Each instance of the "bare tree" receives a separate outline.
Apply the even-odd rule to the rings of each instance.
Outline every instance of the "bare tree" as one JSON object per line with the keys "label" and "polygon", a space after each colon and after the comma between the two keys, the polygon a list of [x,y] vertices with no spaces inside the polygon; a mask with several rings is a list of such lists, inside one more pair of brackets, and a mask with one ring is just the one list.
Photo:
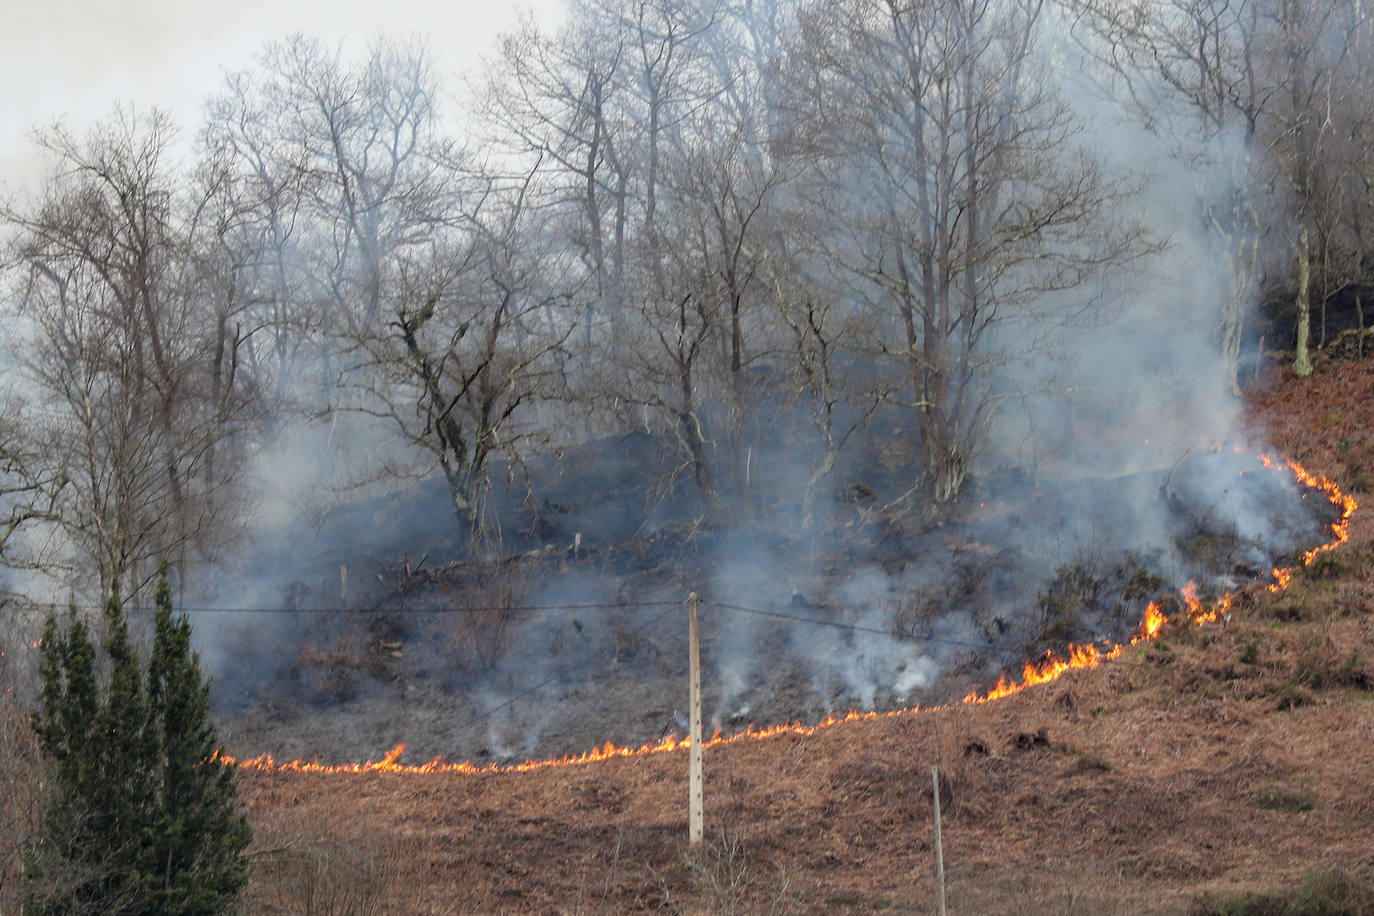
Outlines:
{"label": "bare tree", "polygon": [[27,473],[82,570],[94,573],[94,585],[107,593],[114,581],[134,595],[155,575],[159,560],[211,556],[234,535],[235,487],[241,467],[234,450],[245,428],[238,411],[252,396],[220,368],[207,372],[225,353],[225,342],[214,338],[211,302],[190,250],[198,202],[180,192],[169,151],[174,130],[162,114],[139,115],[121,110],[87,139],[77,140],[58,128],[42,136],[57,168],[40,201],[28,208],[9,208],[3,215],[15,232],[11,305],[22,333],[12,342],[15,362],[22,367],[22,422],[29,439]]}
{"label": "bare tree", "polygon": [[[580,5],[571,14],[569,27],[555,35],[544,34],[531,19],[502,40],[501,69],[484,92],[486,112],[496,140],[516,155],[545,161],[543,177],[551,200],[566,204],[571,213],[566,238],[596,282],[588,310],[612,320],[621,305],[629,242],[633,148],[640,129],[633,111],[627,24],[619,17],[604,17],[593,5]],[[595,327],[605,327],[593,318],[581,323],[589,341]]]}
{"label": "bare tree", "polygon": [[1365,326],[1363,289],[1374,276],[1374,143],[1374,106],[1369,102],[1374,96],[1374,18],[1363,4],[1347,3],[1337,7],[1331,31],[1343,37],[1344,57],[1340,60],[1330,102],[1332,116],[1339,121],[1325,135],[1323,149],[1326,172],[1327,205],[1322,209],[1320,262],[1328,295],[1322,297],[1321,343],[1326,341],[1325,304],[1328,296],[1352,288],[1360,334],[1357,352],[1363,356]]}
{"label": "bare tree", "polygon": [[469,205],[448,217],[452,225],[434,232],[425,251],[413,253],[398,266],[395,282],[384,297],[385,331],[360,335],[353,351],[358,359],[343,372],[346,384],[364,386],[358,408],[391,421],[404,440],[431,457],[431,464],[442,470],[454,510],[463,528],[479,534],[493,531],[484,508],[491,459],[500,455],[511,465],[520,464],[530,443],[547,443],[551,428],[533,421],[536,402],[557,392],[561,377],[562,346],[577,324],[567,305],[572,297],[529,197],[531,174],[517,180],[471,175]]}
{"label": "bare tree", "polygon": [[891,395],[890,380],[880,371],[865,370],[861,354],[866,342],[874,339],[869,317],[850,308],[842,299],[818,297],[821,290],[809,290],[810,296],[780,294],[775,304],[792,333],[792,373],[820,445],[818,459],[813,463],[803,489],[801,501],[801,521],[807,528],[815,521],[821,486],[833,475],[844,447]]}
{"label": "bare tree", "polygon": [[[29,543],[29,537],[37,528],[58,522],[57,503],[63,487],[64,470],[59,464],[48,461],[40,443],[25,426],[28,413],[24,398],[14,389],[7,391],[7,400],[0,412],[0,564],[11,569],[42,569],[45,565],[42,553]],[[11,591],[9,583],[0,584],[0,596],[7,596]]]}
{"label": "bare tree", "polygon": [[1076,139],[1078,125],[1054,89],[1038,39],[1045,10],[1043,0],[982,0],[911,5],[879,0],[855,0],[840,4],[815,4],[807,12],[796,96],[814,103],[808,113],[812,138],[823,163],[816,194],[821,211],[839,214],[828,243],[831,259],[852,280],[854,295],[882,316],[885,347],[905,361],[910,405],[918,412],[928,498],[936,505],[956,499],[1001,398],[995,386],[997,370],[1009,360],[1004,337],[1017,324],[1023,333],[1053,318],[1051,309],[1099,270],[1137,254],[1139,235],[1107,215],[1121,193]]}
{"label": "bare tree", "polygon": [[578,345],[616,422],[652,430],[679,458],[678,471],[690,477],[709,512],[750,513],[755,501],[750,486],[749,462],[770,412],[759,408],[783,393],[766,385],[767,366],[787,354],[789,337],[759,266],[767,259],[775,273],[785,260],[781,202],[795,170],[779,152],[782,133],[776,86],[786,15],[779,3],[755,5],[681,0],[635,3],[605,1],[579,5],[564,33],[550,37],[528,28],[506,42],[510,73],[492,88],[492,111],[518,150],[548,156],[553,200],[565,208],[567,237],[593,278],[595,291]]}
{"label": "bare tree", "polygon": [[200,221],[205,238],[199,247],[208,270],[220,278],[224,297],[234,299],[232,334],[241,342],[241,360],[271,393],[271,407],[279,413],[279,424],[290,415],[312,410],[307,398],[332,381],[319,375],[325,363],[329,323],[328,296],[321,281],[312,275],[311,221],[308,195],[317,185],[304,147],[287,141],[297,123],[292,110],[281,104],[281,87],[250,72],[229,75],[224,90],[210,100],[203,138],[202,178],[211,191],[206,201],[212,212]]}
{"label": "bare tree", "polygon": [[625,424],[649,417],[667,420],[658,431],[679,448],[706,502],[719,504],[709,459],[710,437],[701,414],[700,368],[709,355],[704,320],[715,305],[669,283],[667,262],[676,254],[662,227],[676,214],[664,213],[665,150],[680,126],[698,74],[689,50],[703,28],[691,4],[676,2],[625,3],[599,0],[576,5],[567,28],[555,35],[541,34],[531,23],[505,40],[504,70],[490,88],[487,112],[515,155],[541,158],[548,166],[541,177],[543,196],[563,212],[563,235],[590,279],[574,356],[580,390],[602,403],[604,413]]}
{"label": "bare tree", "polygon": [[441,472],[463,532],[482,528],[489,461],[496,455],[520,464],[519,445],[534,433],[523,417],[547,386],[576,318],[563,306],[571,299],[560,253],[551,251],[540,205],[532,193],[539,168],[511,176],[500,164],[486,167],[463,154],[443,130],[437,108],[438,86],[425,52],[382,43],[358,63],[300,37],[267,48],[260,71],[233,77],[216,113],[210,138],[224,177],[226,199],[239,202],[226,251],[239,252],[241,280],[275,363],[285,372],[302,351],[318,364],[321,389],[312,396],[321,417],[355,414],[383,418],[398,435],[394,443],[375,449],[347,483]]}
{"label": "bare tree", "polygon": [[[1363,61],[1356,51],[1369,19],[1355,4],[1334,0],[1140,0],[1127,4],[1087,2],[1079,5],[1086,46],[1099,53],[1128,92],[1144,121],[1176,136],[1196,135],[1201,141],[1190,152],[1202,178],[1213,181],[1220,170],[1230,175],[1227,190],[1199,187],[1200,208],[1209,229],[1226,241],[1232,281],[1232,299],[1223,313],[1219,336],[1234,390],[1244,316],[1264,271],[1264,246],[1287,251],[1281,272],[1293,279],[1296,326],[1294,371],[1309,375],[1313,286],[1321,303],[1340,280],[1332,277],[1332,252],[1343,232],[1338,214],[1352,175],[1352,157],[1341,153],[1347,139],[1359,133],[1370,114],[1356,87]],[[1277,214],[1286,214],[1289,223],[1275,225]],[[1200,130],[1185,132],[1189,118]]]}
{"label": "bare tree", "polygon": [[43,783],[49,778],[48,765],[41,756],[29,720],[34,699],[33,688],[36,677],[31,665],[25,663],[28,645],[41,631],[35,617],[7,602],[3,609],[5,637],[0,638],[0,907],[6,912],[20,912],[24,853],[36,842],[39,835],[45,798]]}

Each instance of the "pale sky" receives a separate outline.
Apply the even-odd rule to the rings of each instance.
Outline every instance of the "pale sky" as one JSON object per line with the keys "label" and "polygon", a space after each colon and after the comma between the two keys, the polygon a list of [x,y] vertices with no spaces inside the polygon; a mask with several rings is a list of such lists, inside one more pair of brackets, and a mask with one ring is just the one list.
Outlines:
{"label": "pale sky", "polygon": [[518,8],[528,9],[552,26],[560,20],[563,0],[330,0],[0,0],[0,187],[16,190],[42,174],[28,137],[34,127],[51,125],[58,117],[79,134],[122,101],[144,109],[155,106],[171,111],[186,137],[198,130],[204,99],[221,85],[224,72],[250,67],[264,43],[300,31],[360,55],[377,35],[427,41],[440,76],[456,87],[455,75],[477,69],[482,55],[494,52],[497,33],[514,25]]}

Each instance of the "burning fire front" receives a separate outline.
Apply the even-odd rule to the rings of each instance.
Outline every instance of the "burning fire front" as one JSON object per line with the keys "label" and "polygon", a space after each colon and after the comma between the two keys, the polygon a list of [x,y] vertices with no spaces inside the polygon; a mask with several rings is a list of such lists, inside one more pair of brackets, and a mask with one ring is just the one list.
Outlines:
{"label": "burning fire front", "polygon": [[[610,742],[587,752],[552,759],[530,760],[515,764],[449,763],[439,758],[417,765],[399,763],[407,746],[399,744],[379,760],[360,763],[328,764],[298,760],[277,763],[270,754],[240,761],[224,753],[218,758],[249,770],[332,774],[353,773],[520,773],[549,767],[592,763],[611,759],[669,753],[690,746],[690,739],[669,735],[658,741],[637,746],[619,746]],[[1070,644],[1063,654],[1050,652],[1038,660],[1026,662],[1019,677],[1004,675],[987,692],[972,691],[960,701],[965,704],[981,704],[998,700],[1027,688],[1056,680],[1071,670],[1095,667],[1120,656],[1128,646],[1155,639],[1169,620],[1160,601],[1148,604],[1141,622],[1127,643]],[[1301,554],[1301,566],[1308,566],[1319,556],[1349,541],[1351,520],[1358,507],[1357,501],[1327,477],[1309,472],[1294,460],[1278,461],[1262,454],[1257,460],[1267,469],[1287,468],[1301,485],[1323,494],[1341,513],[1331,527],[1331,539]],[[809,735],[842,723],[912,715],[933,707],[916,706],[884,712],[869,711],[830,716],[811,726],[793,722],[758,728],[752,725],[727,737],[718,731],[702,745],[707,748],[740,741],[769,738],[780,735]],[[1200,626],[1221,621],[1236,600],[1236,592],[1224,592],[1208,602],[1198,598],[1196,582],[1189,582],[1181,591],[1182,614],[1176,616]],[[1297,567],[1273,568],[1269,592],[1279,592],[1289,586]]]}

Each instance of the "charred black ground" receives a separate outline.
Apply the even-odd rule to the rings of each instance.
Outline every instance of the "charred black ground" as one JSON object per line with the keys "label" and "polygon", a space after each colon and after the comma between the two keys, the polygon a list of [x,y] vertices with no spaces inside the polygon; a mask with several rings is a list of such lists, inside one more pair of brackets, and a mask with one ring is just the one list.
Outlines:
{"label": "charred black ground", "polygon": [[860,708],[883,709],[946,702],[1044,652],[1073,643],[1127,637],[1146,606],[1194,579],[1205,593],[1247,585],[1322,538],[1336,512],[1319,494],[1304,492],[1286,471],[1266,471],[1249,450],[1204,449],[1182,454],[1172,464],[1116,477],[1032,480],[1017,471],[984,476],[959,512],[934,521],[900,511],[890,496],[920,468],[875,460],[851,470],[823,521],[808,530],[766,516],[730,526],[701,522],[700,507],[662,481],[663,457],[645,436],[589,443],[577,477],[538,481],[545,498],[533,511],[512,499],[502,551],[483,561],[466,558],[438,492],[424,485],[391,499],[349,506],[313,531],[283,530],[263,552],[262,563],[293,573],[277,593],[259,590],[250,609],[203,615],[200,624],[230,752],[341,761],[375,757],[404,741],[411,759],[511,760],[579,752],[606,740],[635,745],[685,730],[686,595],[701,595],[706,714],[724,731]]}

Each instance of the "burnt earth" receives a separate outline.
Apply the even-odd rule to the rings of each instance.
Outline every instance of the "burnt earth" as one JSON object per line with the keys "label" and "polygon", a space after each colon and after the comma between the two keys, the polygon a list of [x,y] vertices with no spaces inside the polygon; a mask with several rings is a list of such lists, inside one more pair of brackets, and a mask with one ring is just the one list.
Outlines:
{"label": "burnt earth", "polygon": [[[979,482],[981,501],[939,521],[852,506],[839,508],[827,527],[801,535],[758,523],[725,529],[698,522],[676,522],[618,543],[568,537],[541,548],[482,562],[406,552],[372,568],[351,559],[350,613],[312,614],[342,599],[303,584],[291,597],[300,613],[270,616],[218,641],[234,647],[215,679],[223,732],[230,754],[341,761],[376,758],[401,742],[414,758],[508,762],[583,752],[606,741],[636,746],[685,729],[686,635],[684,597],[695,590],[702,599],[702,646],[708,726],[736,732],[752,723],[809,722],[854,708],[887,710],[949,702],[1033,658],[1073,643],[1128,639],[1150,601],[1168,600],[1187,579],[1198,578],[1203,596],[1252,583],[1318,540],[1335,513],[1330,504],[1269,487],[1282,473],[1235,476],[1230,454],[1192,456],[1167,468],[1107,479],[1050,480],[1027,492],[1021,480],[995,479]],[[1281,524],[1262,543],[1244,537],[1197,497],[1218,474],[1251,506],[1261,506]],[[1142,509],[1164,529],[1140,543],[1106,533],[1136,531]],[[1084,542],[1074,527],[1095,518]]]}

